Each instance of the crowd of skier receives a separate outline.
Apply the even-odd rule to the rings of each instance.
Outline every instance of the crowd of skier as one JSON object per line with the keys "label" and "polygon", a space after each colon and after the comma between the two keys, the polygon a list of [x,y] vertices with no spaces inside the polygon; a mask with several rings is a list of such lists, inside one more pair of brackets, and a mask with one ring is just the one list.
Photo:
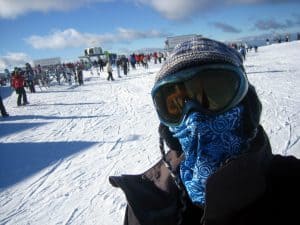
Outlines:
{"label": "crowd of skier", "polygon": [[[89,71],[92,75],[96,71],[99,76],[103,75],[108,81],[115,81],[114,74],[120,79],[123,75],[127,76],[130,70],[135,70],[139,67],[143,67],[145,69],[149,69],[149,63],[160,64],[167,59],[167,54],[162,52],[156,52],[147,54],[141,53],[138,54],[134,53],[128,56],[122,55],[118,56],[114,61],[109,56],[107,60],[100,59],[92,61],[91,60],[87,61],[82,60],[77,62],[73,62],[46,66],[37,65],[33,67],[30,63],[25,63],[24,67],[16,67],[11,72],[7,69],[5,69],[5,78],[17,95],[17,107],[29,104],[26,92],[35,93],[37,86],[42,92],[44,88],[48,88],[52,85],[84,85],[83,71]],[[9,116],[3,104],[1,97],[0,100],[0,107],[2,116],[5,117]],[[104,68],[104,67],[106,67],[106,72]]]}
{"label": "crowd of skier", "polygon": [[[26,89],[31,93],[35,93],[37,86],[42,92],[43,88],[48,88],[52,85],[84,85],[83,71],[89,71],[92,76],[96,70],[97,75],[105,77],[109,81],[114,81],[116,75],[119,79],[129,74],[130,70],[135,70],[142,67],[147,70],[150,63],[155,64],[162,64],[168,58],[168,52],[154,52],[152,53],[133,53],[128,56],[122,55],[117,56],[115,59],[109,57],[105,60],[99,57],[97,60],[81,60],[77,62],[72,62],[45,66],[37,65],[33,67],[27,62],[24,67],[15,67],[13,71],[9,73],[8,69],[5,69],[5,75],[11,86],[15,91],[17,95],[17,106],[23,106],[29,104],[29,102],[27,98]],[[246,54],[253,49],[256,53],[259,47],[250,45],[245,43],[230,43],[229,46],[235,49],[240,53],[243,60],[246,60]],[[0,105],[2,116],[5,117],[10,115],[6,111],[1,98]]]}

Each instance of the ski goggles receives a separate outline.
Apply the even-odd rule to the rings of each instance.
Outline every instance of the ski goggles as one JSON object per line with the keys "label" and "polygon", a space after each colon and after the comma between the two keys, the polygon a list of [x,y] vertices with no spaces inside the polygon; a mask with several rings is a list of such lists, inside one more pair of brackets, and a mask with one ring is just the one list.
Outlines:
{"label": "ski goggles", "polygon": [[151,92],[153,102],[161,122],[168,126],[175,126],[179,125],[190,111],[195,110],[211,115],[223,113],[235,106],[243,99],[247,92],[248,88],[248,82],[245,72],[240,68],[235,66],[224,64],[213,64],[209,65],[204,65],[181,70],[173,74],[168,75],[164,78],[156,83]]}

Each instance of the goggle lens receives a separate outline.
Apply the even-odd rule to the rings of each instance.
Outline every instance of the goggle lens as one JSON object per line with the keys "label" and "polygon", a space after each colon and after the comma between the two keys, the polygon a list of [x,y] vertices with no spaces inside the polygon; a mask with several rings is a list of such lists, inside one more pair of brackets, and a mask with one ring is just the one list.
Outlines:
{"label": "goggle lens", "polygon": [[162,122],[173,124],[179,124],[183,118],[186,110],[185,108],[186,102],[191,100],[200,105],[202,109],[208,113],[217,113],[223,110],[232,102],[240,88],[241,77],[236,71],[224,69],[213,69],[209,70],[200,71],[194,74],[189,79],[177,82],[173,81],[160,86],[153,94],[153,98],[155,106]]}

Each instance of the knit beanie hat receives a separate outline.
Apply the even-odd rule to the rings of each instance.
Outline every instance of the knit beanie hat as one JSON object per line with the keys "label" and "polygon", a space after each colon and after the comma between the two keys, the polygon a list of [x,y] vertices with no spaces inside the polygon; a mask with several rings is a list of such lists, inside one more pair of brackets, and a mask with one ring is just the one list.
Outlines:
{"label": "knit beanie hat", "polygon": [[156,82],[167,76],[171,75],[176,72],[183,69],[193,66],[197,66],[207,64],[227,63],[241,68],[244,70],[243,63],[243,59],[239,52],[223,43],[213,40],[205,38],[195,37],[188,41],[178,44],[170,55],[168,59],[164,64],[158,73],[156,77]]}
{"label": "knit beanie hat", "polygon": [[[188,68],[188,67],[211,64],[229,64],[240,68],[245,71],[243,64],[243,57],[235,49],[230,47],[223,43],[214,40],[197,37],[177,45],[158,73],[155,79],[155,83],[168,76],[172,76],[176,72]],[[241,103],[245,107],[244,116],[244,133],[249,137],[253,137],[259,124],[262,107],[254,87],[249,83],[248,91]],[[159,129],[159,133],[162,138],[165,139],[166,143],[171,149],[180,151],[181,149],[177,139],[173,137],[166,125],[160,124]]]}

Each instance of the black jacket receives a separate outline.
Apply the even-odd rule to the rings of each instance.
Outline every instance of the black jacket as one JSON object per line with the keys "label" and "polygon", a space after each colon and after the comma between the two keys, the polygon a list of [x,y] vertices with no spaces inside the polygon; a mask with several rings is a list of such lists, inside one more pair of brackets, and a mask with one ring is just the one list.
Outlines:
{"label": "black jacket", "polygon": [[[232,160],[224,165],[213,175],[207,180],[206,191],[206,203],[205,207],[193,205],[187,197],[186,201],[187,207],[183,214],[179,213],[182,206],[180,199],[182,195],[175,184],[173,179],[162,161],[159,162],[144,173],[137,175],[125,175],[118,177],[109,177],[110,183],[115,187],[120,187],[124,192],[126,196],[128,204],[126,210],[124,221],[124,225],[177,225],[181,214],[183,217],[182,225],[238,225],[279,224],[283,225],[292,224],[300,224],[300,209],[299,205],[300,195],[300,160],[292,156],[287,156],[273,155],[271,152],[271,147],[262,127],[259,127],[256,137],[251,144],[251,149],[250,153],[244,154]],[[177,171],[181,158],[175,151],[170,150],[167,155],[167,159]]]}

